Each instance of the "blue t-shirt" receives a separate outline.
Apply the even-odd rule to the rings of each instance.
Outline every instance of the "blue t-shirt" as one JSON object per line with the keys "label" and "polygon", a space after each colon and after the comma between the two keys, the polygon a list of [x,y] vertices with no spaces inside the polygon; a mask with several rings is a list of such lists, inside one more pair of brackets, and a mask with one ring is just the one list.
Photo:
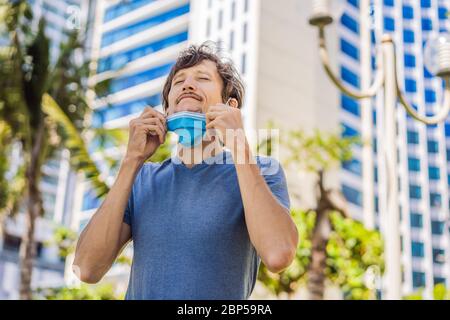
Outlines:
{"label": "blue t-shirt", "polygon": [[[230,153],[226,151],[218,154],[189,169],[176,156],[161,163],[146,163],[141,169],[134,182],[123,220],[131,226],[134,253],[126,299],[206,299],[248,299],[255,285],[260,259],[250,240],[245,221],[243,205],[235,167]],[[284,173],[278,162],[270,157],[256,157],[259,168],[272,192],[281,204],[289,209],[290,203]]]}

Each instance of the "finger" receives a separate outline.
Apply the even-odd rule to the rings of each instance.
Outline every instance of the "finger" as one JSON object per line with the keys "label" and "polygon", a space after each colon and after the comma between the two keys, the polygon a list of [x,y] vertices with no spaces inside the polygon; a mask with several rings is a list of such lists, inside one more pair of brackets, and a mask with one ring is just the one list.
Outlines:
{"label": "finger", "polygon": [[211,111],[213,112],[208,111],[205,115],[207,120],[210,121],[212,121],[218,117],[221,113],[222,112],[215,111]]}
{"label": "finger", "polygon": [[156,117],[160,119],[164,124],[166,120],[163,114],[160,112],[151,107],[146,107],[140,117],[141,119],[152,118]]}
{"label": "finger", "polygon": [[164,133],[161,129],[157,124],[139,124],[138,126],[148,134],[153,135],[158,135],[159,137],[160,142],[163,143],[164,141]]}
{"label": "finger", "polygon": [[214,120],[210,122],[206,125],[206,129],[211,129],[216,128],[216,127],[218,123],[218,121],[216,120]]}
{"label": "finger", "polygon": [[165,125],[166,124],[162,122],[160,118],[144,118],[146,119],[141,119],[137,120],[137,123],[148,124],[155,124],[159,126],[164,134],[167,130]]}

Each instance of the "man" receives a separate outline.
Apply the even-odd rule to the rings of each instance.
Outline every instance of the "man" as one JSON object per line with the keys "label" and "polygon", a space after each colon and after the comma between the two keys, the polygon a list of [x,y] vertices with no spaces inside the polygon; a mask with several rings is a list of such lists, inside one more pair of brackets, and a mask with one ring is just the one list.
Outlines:
{"label": "man", "polygon": [[[97,283],[109,269],[127,242],[133,240],[134,256],[126,299],[247,299],[253,290],[260,260],[273,272],[279,272],[289,266],[295,255],[298,239],[297,229],[289,213],[289,199],[283,170],[275,160],[269,158],[269,164],[253,157],[245,137],[240,109],[243,101],[244,91],[240,77],[231,63],[224,62],[206,45],[189,47],[181,53],[168,77],[163,90],[163,105],[166,115],[147,107],[140,116],[130,122],[130,136],[126,153],[114,184],[102,204],[81,234],[77,244],[73,269],[81,280],[88,283]],[[159,164],[145,162],[164,141],[167,130],[166,119],[187,111],[206,118],[206,128],[217,133],[207,135],[196,145],[177,144],[177,155]],[[241,134],[227,135],[230,130]]]}

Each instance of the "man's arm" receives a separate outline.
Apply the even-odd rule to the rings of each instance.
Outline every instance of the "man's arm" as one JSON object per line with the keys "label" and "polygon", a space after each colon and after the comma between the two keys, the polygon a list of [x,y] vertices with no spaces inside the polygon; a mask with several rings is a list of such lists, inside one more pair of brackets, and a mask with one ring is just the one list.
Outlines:
{"label": "man's arm", "polygon": [[73,271],[83,282],[94,283],[98,282],[109,269],[124,246],[131,238],[131,229],[129,225],[123,222],[124,214],[135,178],[146,159],[150,157],[164,141],[166,133],[165,117],[159,112],[148,106],[139,117],[130,121],[130,129],[129,140],[126,154],[122,163],[116,180],[101,206],[93,216],[81,234],[77,244],[73,266]]}
{"label": "man's arm", "polygon": [[[289,266],[295,257],[298,240],[298,232],[296,226],[287,209],[281,205],[271,191],[261,173],[258,166],[254,160],[247,142],[244,136],[245,141],[236,141],[237,146],[240,142],[243,147],[242,149],[231,149],[235,164],[239,185],[244,207],[246,224],[249,232],[250,239],[263,262],[270,271],[278,273]],[[242,160],[242,157],[244,161],[241,165],[237,160]],[[237,156],[237,152],[242,152],[242,155]]]}
{"label": "man's arm", "polygon": [[139,167],[137,163],[129,160],[124,160],[119,171],[117,179],[105,199],[101,206],[93,216],[81,234],[78,240],[73,265],[73,270],[82,282],[95,283],[99,281],[110,268],[121,250],[128,242],[131,238],[131,229],[129,225],[123,222],[124,214],[132,186]]}
{"label": "man's arm", "polygon": [[242,117],[236,101],[229,105],[220,104],[209,107],[206,116],[207,122],[206,129],[216,129],[220,134],[219,139],[231,150],[237,173],[239,185],[244,207],[246,224],[251,241],[262,260],[269,270],[273,272],[279,272],[289,266],[295,256],[298,240],[298,232],[296,226],[287,209],[280,204],[272,193],[260,172],[258,166],[253,158],[244,133]]}

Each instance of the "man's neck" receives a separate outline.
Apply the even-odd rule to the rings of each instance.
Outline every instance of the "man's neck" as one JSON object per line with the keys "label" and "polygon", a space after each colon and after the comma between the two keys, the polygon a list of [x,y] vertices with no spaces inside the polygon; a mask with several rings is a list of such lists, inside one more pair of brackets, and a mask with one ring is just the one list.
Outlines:
{"label": "man's neck", "polygon": [[186,167],[191,168],[195,165],[202,163],[203,160],[213,157],[223,151],[223,147],[216,141],[202,141],[202,143],[192,148],[188,148],[184,147],[180,144],[178,144],[177,149],[177,156],[183,163]]}

